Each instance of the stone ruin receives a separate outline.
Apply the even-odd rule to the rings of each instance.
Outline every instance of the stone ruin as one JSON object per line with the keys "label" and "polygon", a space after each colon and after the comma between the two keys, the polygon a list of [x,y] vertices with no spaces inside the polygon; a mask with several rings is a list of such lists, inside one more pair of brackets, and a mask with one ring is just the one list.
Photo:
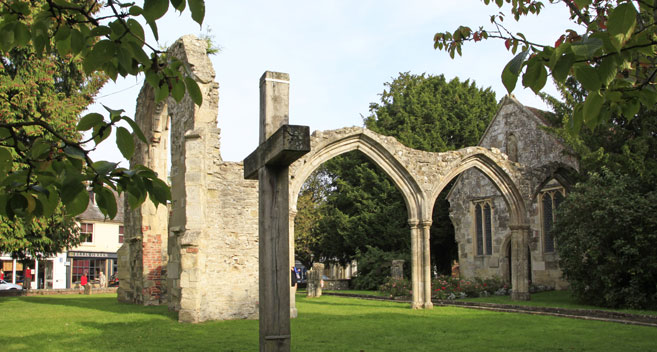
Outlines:
{"label": "stone ruin", "polygon": [[[169,308],[179,312],[179,320],[183,322],[200,322],[208,320],[252,319],[258,316],[258,190],[257,181],[243,179],[243,163],[223,161],[219,151],[220,131],[217,127],[218,89],[212,65],[206,54],[206,43],[191,36],[184,36],[173,44],[168,52],[188,65],[203,94],[203,106],[195,106],[187,95],[178,104],[171,98],[156,105],[153,89],[146,83],[138,96],[135,119],[151,143],[139,145],[130,164],[143,164],[155,170],[162,179],[170,178],[173,201],[169,209],[162,206],[156,208],[148,201],[135,211],[126,206],[124,243],[119,252],[119,282],[118,297],[120,301],[147,305],[168,304]],[[289,169],[290,233],[292,238],[298,193],[307,177],[321,164],[338,155],[354,150],[362,152],[390,176],[406,202],[412,251],[411,258],[412,308],[431,308],[429,237],[434,202],[445,186],[454,178],[470,168],[476,168],[497,188],[508,209],[508,224],[513,249],[526,248],[529,235],[529,221],[526,205],[532,200],[532,192],[550,173],[547,169],[542,173],[509,160],[507,155],[494,148],[473,147],[442,153],[432,153],[407,148],[394,138],[379,135],[364,128],[352,127],[329,131],[315,131],[311,137],[311,152],[292,164]],[[512,298],[529,299],[527,270],[514,270]],[[520,268],[527,266],[527,253],[516,249],[513,266]],[[168,141],[171,145],[171,174],[167,175]],[[296,316],[295,297],[290,294],[291,317]],[[294,266],[294,244],[291,238],[289,263]]]}

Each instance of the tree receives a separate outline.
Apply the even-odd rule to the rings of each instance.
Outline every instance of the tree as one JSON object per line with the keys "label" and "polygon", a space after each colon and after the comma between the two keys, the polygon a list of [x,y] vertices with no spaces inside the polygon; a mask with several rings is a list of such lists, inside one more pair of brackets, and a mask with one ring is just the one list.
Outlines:
{"label": "tree", "polygon": [[[448,82],[443,75],[436,76],[416,75],[408,73],[401,73],[398,78],[387,84],[379,103],[370,103],[370,114],[365,120],[366,127],[378,133],[395,137],[406,146],[416,149],[433,152],[441,152],[476,145],[497,109],[495,94],[490,88],[484,89],[478,88],[475,83],[468,80],[462,82],[455,78]],[[454,230],[448,215],[449,204],[445,197],[453,184],[449,184],[435,202],[432,216],[431,237],[431,252],[432,262],[438,272],[447,274],[451,273],[451,261],[458,258],[458,251],[454,238]],[[405,209],[404,203],[398,203],[398,209]]]}
{"label": "tree", "polygon": [[[57,212],[61,200],[64,213],[70,217],[85,211],[89,201],[87,186],[93,188],[100,211],[112,219],[118,210],[112,190],[125,194],[131,206],[136,207],[148,198],[156,205],[165,204],[170,198],[169,187],[151,170],[142,166],[126,169],[107,161],[93,161],[88,154],[96,147],[115,130],[118,150],[128,159],[133,155],[136,138],[146,143],[145,137],[131,118],[123,115],[123,110],[108,109],[107,120],[101,114],[91,113],[78,120],[78,115],[97,89],[98,76],[115,80],[119,76],[143,74],[155,90],[157,99],[161,101],[170,95],[179,102],[187,93],[197,105],[203,100],[199,88],[190,76],[188,67],[145,42],[144,30],[135,18],[143,17],[157,40],[158,36],[156,21],[169,10],[169,0],[145,0],[143,7],[122,1],[110,0],[103,4],[94,0],[63,1],[59,0],[21,1],[0,1],[0,49],[2,53],[0,104],[3,115],[0,125],[0,215],[13,219],[19,217],[28,222],[35,217],[48,217]],[[204,15],[204,0],[170,0],[173,9],[182,12],[188,4],[193,19],[201,25]],[[54,238],[54,247],[65,247],[68,242]],[[78,134],[83,131],[91,131],[91,136],[83,141]],[[115,125],[124,120],[133,131]],[[18,239],[4,238],[9,241]]]}
{"label": "tree", "polygon": [[[580,156],[580,179],[560,206],[553,234],[556,239],[560,258],[560,266],[576,297],[590,304],[614,307],[646,308],[657,305],[657,288],[654,284],[657,273],[657,252],[649,245],[657,236],[657,227],[654,220],[654,201],[657,194],[657,143],[655,139],[657,124],[654,117],[657,113],[654,108],[641,107],[636,119],[628,120],[623,116],[614,114],[591,131],[584,130],[573,136],[561,130],[557,130]],[[563,102],[546,96],[548,102],[559,116],[568,115],[575,105],[583,100],[586,92],[575,80],[570,79],[560,86]]]}
{"label": "tree", "polygon": [[657,210],[657,191],[654,184],[645,184],[626,174],[603,168],[599,173],[593,172],[586,181],[578,183],[558,210],[557,219],[553,232],[557,241],[560,258],[560,266],[575,296],[587,303],[609,307],[650,308],[657,308],[657,249],[654,245],[657,241],[657,221],[654,215]]}
{"label": "tree", "polygon": [[[507,49],[517,54],[502,71],[502,82],[510,94],[515,88],[518,79],[522,74],[522,84],[537,93],[543,89],[549,75],[559,83],[564,83],[567,78],[575,79],[587,92],[585,100],[577,104],[569,117],[567,126],[571,134],[578,134],[583,124],[592,129],[616,115],[623,115],[628,121],[635,118],[641,106],[650,107],[657,103],[657,93],[655,86],[657,71],[657,28],[655,20],[657,6],[653,0],[549,0],[550,6],[568,6],[570,17],[578,30],[566,29],[553,43],[535,43],[520,33],[515,34],[502,23],[508,14],[501,12],[491,16],[492,30],[481,27],[474,29],[462,25],[452,32],[438,32],[434,38],[434,47],[448,52],[452,58],[457,54],[461,55],[464,43],[493,39],[502,40]],[[539,15],[545,5],[544,1],[494,0],[483,0],[486,5],[493,3],[501,9],[505,3],[511,4],[510,13],[517,22],[522,16]]]}

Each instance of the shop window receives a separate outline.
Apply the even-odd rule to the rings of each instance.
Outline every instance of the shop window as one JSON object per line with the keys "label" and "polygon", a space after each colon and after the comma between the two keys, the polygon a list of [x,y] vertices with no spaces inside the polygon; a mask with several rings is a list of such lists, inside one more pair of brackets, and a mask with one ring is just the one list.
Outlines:
{"label": "shop window", "polygon": [[474,210],[475,214],[476,255],[492,255],[492,202],[489,198],[488,200],[479,201],[475,202]]}
{"label": "shop window", "polygon": [[72,270],[72,282],[79,283],[82,276],[86,271],[87,275],[87,279],[90,281],[97,279],[99,274],[101,270],[104,270],[105,264],[105,259],[73,259]]}
{"label": "shop window", "polygon": [[540,196],[542,224],[542,231],[544,247],[544,252],[549,253],[555,251],[555,241],[551,231],[556,218],[556,210],[562,201],[563,201],[565,192],[563,188],[559,188],[557,189],[543,191]]}
{"label": "shop window", "polygon": [[118,243],[123,243],[124,241],[124,226],[122,225],[120,225],[118,229]]}
{"label": "shop window", "polygon": [[81,223],[80,226],[80,236],[81,242],[86,243],[92,243],[93,241],[93,224],[89,223]]}

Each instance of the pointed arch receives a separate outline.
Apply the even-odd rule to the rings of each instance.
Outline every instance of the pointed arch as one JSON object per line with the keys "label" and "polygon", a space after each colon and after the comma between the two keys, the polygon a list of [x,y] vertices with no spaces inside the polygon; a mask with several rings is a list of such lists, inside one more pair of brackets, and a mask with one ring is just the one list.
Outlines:
{"label": "pointed arch", "polygon": [[417,219],[420,215],[420,200],[423,192],[408,170],[396,159],[388,147],[368,134],[378,135],[370,131],[364,133],[365,129],[353,129],[352,133],[334,133],[336,137],[327,142],[317,146],[319,137],[314,134],[311,138],[312,151],[297,161],[290,167],[290,207],[292,211],[296,210],[298,195],[303,184],[313,171],[325,162],[339,155],[355,150],[360,151],[385,172],[392,180],[401,193],[406,205],[409,219]]}

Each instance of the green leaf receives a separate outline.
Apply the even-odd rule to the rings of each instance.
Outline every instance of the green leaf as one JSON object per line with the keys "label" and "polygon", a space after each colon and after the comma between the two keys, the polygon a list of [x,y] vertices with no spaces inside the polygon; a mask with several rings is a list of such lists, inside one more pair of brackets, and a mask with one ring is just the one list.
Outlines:
{"label": "green leaf", "polygon": [[524,62],[527,55],[528,55],[528,51],[522,51],[513,58],[505,67],[502,73],[502,81],[508,93],[511,93],[514,89],[516,85],[518,77],[521,71]]}
{"label": "green leaf", "polygon": [[606,87],[612,82],[618,73],[617,68],[617,60],[613,57],[605,57],[597,67],[598,75],[600,79],[602,85]]}
{"label": "green leaf", "polygon": [[581,129],[583,121],[583,105],[584,104],[580,103],[576,105],[574,110],[568,122],[568,131],[573,135],[578,135]]}
{"label": "green leaf", "polygon": [[151,23],[160,18],[167,12],[169,4],[169,0],[144,0],[143,15],[147,22]]}
{"label": "green leaf", "polygon": [[593,57],[598,50],[603,47],[603,41],[598,38],[586,38],[581,41],[572,44],[571,48],[574,54],[578,56],[589,58],[589,57]]}
{"label": "green leaf", "polygon": [[145,38],[145,34],[143,29],[141,25],[135,20],[131,18],[126,21],[129,31],[141,42],[143,42]]}
{"label": "green leaf", "polygon": [[172,96],[176,101],[176,102],[180,102],[184,96],[185,92],[185,87],[184,83],[180,80],[176,80],[173,85],[171,94]]}
{"label": "green leaf", "polygon": [[111,162],[107,161],[100,160],[102,161],[94,162],[92,165],[93,169],[95,170],[97,174],[102,175],[106,175],[113,171],[116,167],[118,163]]}
{"label": "green leaf", "polygon": [[186,5],[186,4],[185,0],[170,0],[171,4],[177,11],[181,12],[185,9]]}
{"label": "green leaf", "polygon": [[590,129],[594,129],[597,125],[599,120],[599,116],[601,108],[604,103],[604,98],[597,92],[590,92],[587,97],[584,103],[583,108],[583,118],[584,122]]}
{"label": "green leaf", "polygon": [[192,18],[192,19],[200,25],[202,25],[203,19],[204,21],[205,9],[205,4],[204,0],[188,0],[188,4],[191,12]]}
{"label": "green leaf", "polygon": [[201,92],[200,89],[197,84],[193,79],[189,77],[185,77],[185,84],[187,88],[187,91],[190,96],[195,104],[199,106],[202,104],[203,97]]}
{"label": "green leaf", "polygon": [[77,146],[69,145],[67,145],[63,150],[66,155],[71,158],[82,160],[85,160],[86,156],[86,154],[84,150]]}
{"label": "green leaf", "polygon": [[33,159],[39,159],[46,154],[50,152],[51,148],[51,144],[43,138],[39,137],[33,143],[30,149],[30,154]]}
{"label": "green leaf", "polygon": [[117,146],[124,157],[129,160],[134,155],[135,147],[132,135],[126,128],[122,127],[118,127],[116,133],[116,142]]}
{"label": "green leaf", "polygon": [[636,25],[637,16],[637,12],[632,2],[623,2],[615,8],[611,10],[607,23],[608,31],[611,37],[610,39],[616,50],[620,52],[620,50],[625,43],[631,36]]}
{"label": "green leaf", "polygon": [[528,60],[526,72],[523,76],[523,86],[531,88],[534,93],[538,94],[545,85],[547,80],[547,71],[539,58],[535,58]]}
{"label": "green leaf", "polygon": [[28,28],[25,24],[21,22],[17,22],[14,28],[14,34],[15,44],[18,46],[26,46],[29,42],[31,38],[30,33]]}
{"label": "green leaf", "polygon": [[573,54],[568,53],[558,58],[552,70],[552,75],[555,80],[559,82],[564,82],[568,76],[571,68],[575,62],[575,58]]}
{"label": "green leaf", "polygon": [[96,198],[97,203],[99,208],[104,215],[112,219],[116,216],[117,212],[117,205],[115,197],[113,192],[109,189],[105,187],[95,187],[94,190]]}
{"label": "green leaf", "polygon": [[81,52],[85,46],[85,38],[81,32],[75,29],[74,28],[71,32],[71,36],[70,40],[71,46],[71,50],[73,54],[77,54]]}
{"label": "green leaf", "polygon": [[145,185],[149,192],[149,197],[153,203],[158,204],[167,204],[167,201],[171,199],[170,189],[162,180],[155,178],[156,179],[145,180]]}
{"label": "green leaf", "polygon": [[169,95],[169,88],[166,82],[162,82],[159,87],[158,86],[155,90],[155,98],[156,102],[160,102],[166,99]]}
{"label": "green leaf", "polygon": [[11,153],[8,149],[1,147],[0,148],[0,175],[6,175],[13,167],[13,159]]}
{"label": "green leaf", "polygon": [[56,208],[59,203],[59,199],[56,192],[51,189],[45,192],[39,193],[37,198],[40,200],[42,208],[42,215],[46,217],[51,216],[54,212]]}
{"label": "green leaf", "polygon": [[112,109],[108,107],[103,104],[102,106],[110,113],[110,119],[114,122],[118,121],[120,118],[122,113],[126,111],[123,109]]}
{"label": "green leaf", "polygon": [[68,200],[69,201],[64,201],[64,197],[61,198],[66,208],[67,214],[71,216],[75,216],[80,214],[85,211],[88,205],[89,201],[89,193],[84,188],[76,193],[74,193],[72,199]]}
{"label": "green leaf", "polygon": [[148,142],[145,136],[136,122],[130,118],[123,115],[122,119],[128,123],[132,129],[133,133],[144,143],[148,143]]}
{"label": "green leaf", "polygon": [[622,113],[624,117],[630,121],[634,118],[639,111],[641,106],[639,101],[635,99],[629,99],[624,102],[621,106]]}
{"label": "green leaf", "polygon": [[102,115],[97,113],[90,113],[81,118],[76,128],[79,131],[86,131],[103,122],[103,118],[104,119]]}
{"label": "green leaf", "polygon": [[590,92],[599,90],[601,86],[601,83],[596,70],[592,67],[585,64],[575,66],[575,78],[582,84],[583,88]]}
{"label": "green leaf", "polygon": [[151,63],[150,59],[146,53],[144,51],[140,45],[132,41],[131,41],[129,42],[128,43],[129,47],[131,50],[133,55],[136,59],[140,63],[147,69],[149,68]]}

